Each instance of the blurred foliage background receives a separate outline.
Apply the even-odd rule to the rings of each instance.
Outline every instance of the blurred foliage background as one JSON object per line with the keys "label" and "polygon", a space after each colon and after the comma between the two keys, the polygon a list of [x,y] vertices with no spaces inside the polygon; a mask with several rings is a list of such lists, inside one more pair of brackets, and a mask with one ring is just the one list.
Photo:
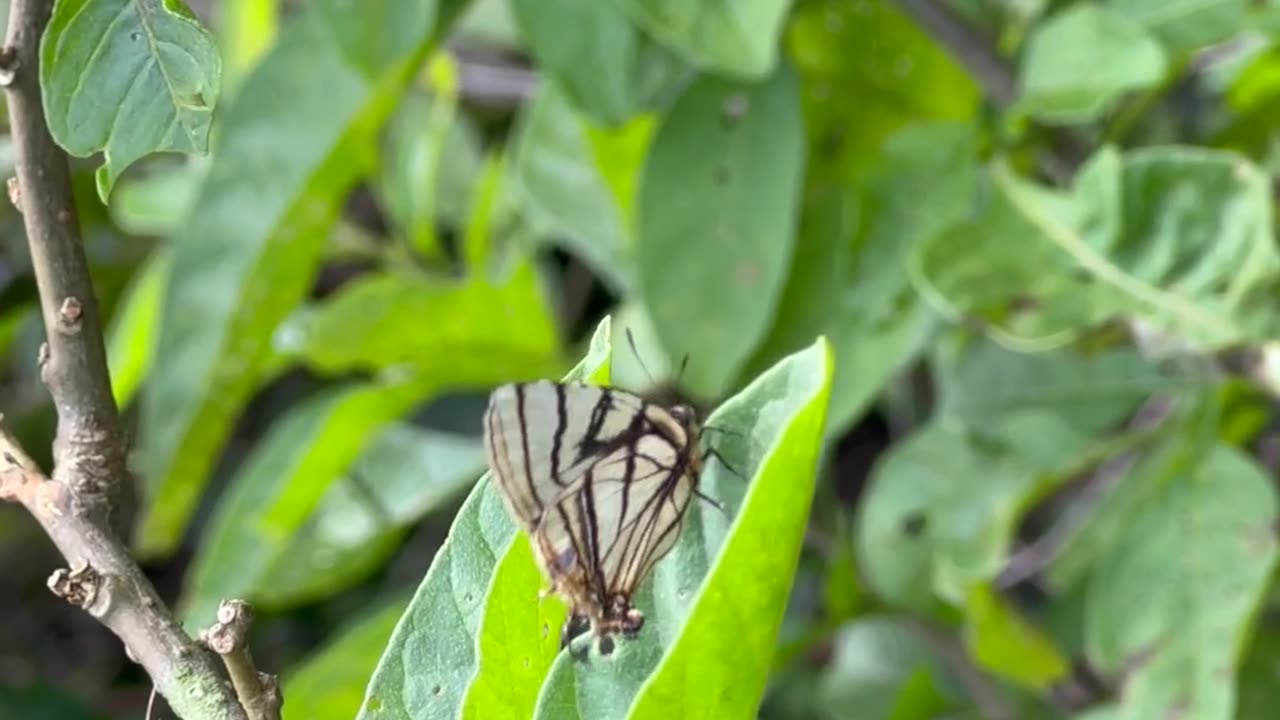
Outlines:
{"label": "blurred foliage background", "polygon": [[[131,542],[189,628],[208,623],[219,598],[243,596],[260,609],[253,650],[260,666],[284,674],[287,718],[352,718],[394,626],[482,467],[478,423],[488,389],[501,382],[565,374],[604,315],[633,332],[659,392],[713,407],[784,356],[828,336],[836,359],[816,495],[760,718],[1086,718],[1092,720],[1273,718],[1280,703],[1280,636],[1276,608],[1280,259],[1275,240],[1280,3],[1270,0],[686,0],[192,1],[195,23],[151,0],[60,2],[41,67],[52,130],[76,160],[80,222],[105,318],[114,388],[133,436],[132,464],[145,495]],[[44,583],[58,556],[19,509],[0,508],[0,718],[141,718],[150,685],[105,629],[49,596]],[[42,329],[19,216],[0,203],[0,413],[46,468],[55,417],[34,365]],[[614,382],[635,389],[651,385],[632,354],[615,352]],[[127,46],[142,37],[183,50],[180,60]],[[0,141],[0,175],[12,172],[11,143]],[[154,122],[119,122],[112,103]]]}

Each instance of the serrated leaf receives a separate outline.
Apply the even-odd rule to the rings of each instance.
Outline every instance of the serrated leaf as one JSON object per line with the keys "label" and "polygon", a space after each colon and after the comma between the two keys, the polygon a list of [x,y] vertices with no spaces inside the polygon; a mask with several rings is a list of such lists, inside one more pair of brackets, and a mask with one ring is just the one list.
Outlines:
{"label": "serrated leaf", "polygon": [[1138,24],[1102,5],[1085,3],[1068,7],[1034,28],[1028,42],[1020,72],[1020,106],[1036,117],[1049,122],[1080,123],[1094,120],[1125,93],[1154,87],[1162,82],[1166,69],[1166,57],[1159,43]]}
{"label": "serrated leaf", "polygon": [[349,720],[359,710],[364,688],[384,647],[408,601],[408,597],[399,597],[387,603],[381,608],[340,629],[326,645],[302,660],[283,682],[282,695],[288,698],[282,708],[283,720]]}
{"label": "serrated leaf", "polygon": [[[485,609],[484,601],[497,565],[510,548],[517,531],[508,518],[498,491],[483,475],[457,514],[446,540],[400,620],[368,686],[358,720],[455,719],[479,663],[476,639]],[[608,317],[597,328],[586,357],[567,377],[600,383],[608,381],[609,343],[610,331]],[[537,644],[536,636],[520,635],[528,642]]]}
{"label": "serrated leaf", "polygon": [[220,89],[221,60],[213,39],[180,0],[63,0],[57,2],[42,41],[40,72],[45,115],[53,138],[70,154],[83,157],[102,151],[105,162],[96,175],[99,196],[105,203],[119,174],[139,159],[152,152],[206,153],[211,119]]}
{"label": "serrated leaf", "polygon": [[184,529],[230,427],[259,380],[269,357],[269,339],[278,324],[306,294],[329,228],[340,211],[348,190],[367,167],[377,128],[391,111],[398,94],[460,4],[451,0],[438,9],[432,1],[344,3],[328,0],[312,4],[282,32],[279,42],[246,80],[225,117],[218,148],[194,209],[174,243],[174,257],[157,354],[140,420],[145,446],[143,465],[147,503],[134,539],[143,556],[172,550]]}
{"label": "serrated leaf", "polygon": [[654,37],[676,51],[691,64],[706,72],[735,76],[747,79],[759,79],[773,71],[777,65],[779,37],[791,0],[621,0],[623,8],[634,21]]}
{"label": "serrated leaf", "polygon": [[803,169],[803,133],[795,75],[784,65],[767,80],[755,85],[741,85],[706,76],[690,87],[663,120],[650,149],[642,177],[637,216],[639,289],[668,354],[678,357],[687,352],[692,358],[683,382],[701,396],[715,397],[726,391],[768,329],[782,293],[793,248]]}

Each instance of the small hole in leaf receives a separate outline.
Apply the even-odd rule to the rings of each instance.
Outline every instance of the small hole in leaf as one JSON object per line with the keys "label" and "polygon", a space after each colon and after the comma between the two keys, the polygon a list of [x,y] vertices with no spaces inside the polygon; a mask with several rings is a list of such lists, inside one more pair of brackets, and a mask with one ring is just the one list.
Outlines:
{"label": "small hole in leaf", "polygon": [[438,696],[443,693],[443,688],[441,685],[437,684],[432,687],[432,694]]}
{"label": "small hole in leaf", "polygon": [[524,668],[528,669],[531,665],[531,661],[530,658],[526,657],[524,658],[523,659],[523,664]]}
{"label": "small hole in leaf", "polygon": [[130,37],[131,41],[137,41],[141,38],[139,33],[135,31],[130,33]]}
{"label": "small hole in leaf", "polygon": [[473,598],[471,593],[465,593],[463,597],[464,602],[468,603],[472,602]]}
{"label": "small hole in leaf", "polygon": [[921,511],[916,511],[907,515],[903,520],[902,527],[903,533],[910,537],[917,537],[927,528],[927,516]]}

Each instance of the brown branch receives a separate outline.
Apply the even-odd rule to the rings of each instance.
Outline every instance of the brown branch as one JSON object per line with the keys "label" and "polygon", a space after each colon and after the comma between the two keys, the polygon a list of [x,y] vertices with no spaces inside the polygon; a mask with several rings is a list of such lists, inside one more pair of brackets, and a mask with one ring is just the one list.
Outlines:
{"label": "brown branch", "polygon": [[229,600],[221,603],[218,610],[216,623],[201,634],[201,640],[222,658],[241,704],[245,709],[250,720],[281,720],[282,699],[277,678],[271,674],[260,672],[255,667],[248,649],[248,638],[253,619],[253,612],[248,604],[240,600]]}
{"label": "brown branch", "polygon": [[24,218],[47,338],[40,355],[41,376],[53,399],[58,418],[52,478],[46,476],[0,426],[0,498],[21,503],[41,525],[71,566],[54,573],[49,584],[54,593],[86,611],[122,639],[128,654],[142,665],[173,710],[185,719],[243,720],[246,716],[209,655],[182,630],[120,540],[133,490],[125,463],[126,441],[111,391],[98,307],[83,250],[71,188],[68,159],[51,137],[44,119],[38,72],[40,39],[50,16],[53,0],[12,0],[5,44],[0,50],[0,86],[6,91],[17,178],[9,182],[9,193]]}

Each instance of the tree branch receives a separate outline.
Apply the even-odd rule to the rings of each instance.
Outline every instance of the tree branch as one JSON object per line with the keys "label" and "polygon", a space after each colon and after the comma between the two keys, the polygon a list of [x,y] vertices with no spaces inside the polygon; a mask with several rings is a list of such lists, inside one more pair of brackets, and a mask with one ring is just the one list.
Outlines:
{"label": "tree branch", "polygon": [[248,639],[253,619],[253,612],[248,604],[240,600],[229,600],[220,604],[217,615],[217,622],[201,634],[201,640],[222,658],[241,704],[245,709],[250,720],[280,720],[282,701],[277,678],[267,673],[259,672],[254,665],[248,646]]}
{"label": "tree branch", "polygon": [[7,432],[0,426],[0,499],[21,502],[41,525],[71,566],[50,577],[50,588],[56,594],[88,612],[122,639],[129,655],[142,665],[177,715],[189,719],[243,720],[246,716],[209,655],[182,630],[120,540],[117,528],[124,527],[133,488],[126,467],[126,442],[110,387],[99,312],[80,238],[67,158],[50,136],[44,117],[38,73],[40,40],[51,13],[53,0],[13,0],[10,6],[8,32],[0,56],[0,86],[6,90],[17,177],[9,182],[9,194],[24,218],[47,338],[40,355],[41,376],[50,392],[58,415],[52,478],[45,476]]}

